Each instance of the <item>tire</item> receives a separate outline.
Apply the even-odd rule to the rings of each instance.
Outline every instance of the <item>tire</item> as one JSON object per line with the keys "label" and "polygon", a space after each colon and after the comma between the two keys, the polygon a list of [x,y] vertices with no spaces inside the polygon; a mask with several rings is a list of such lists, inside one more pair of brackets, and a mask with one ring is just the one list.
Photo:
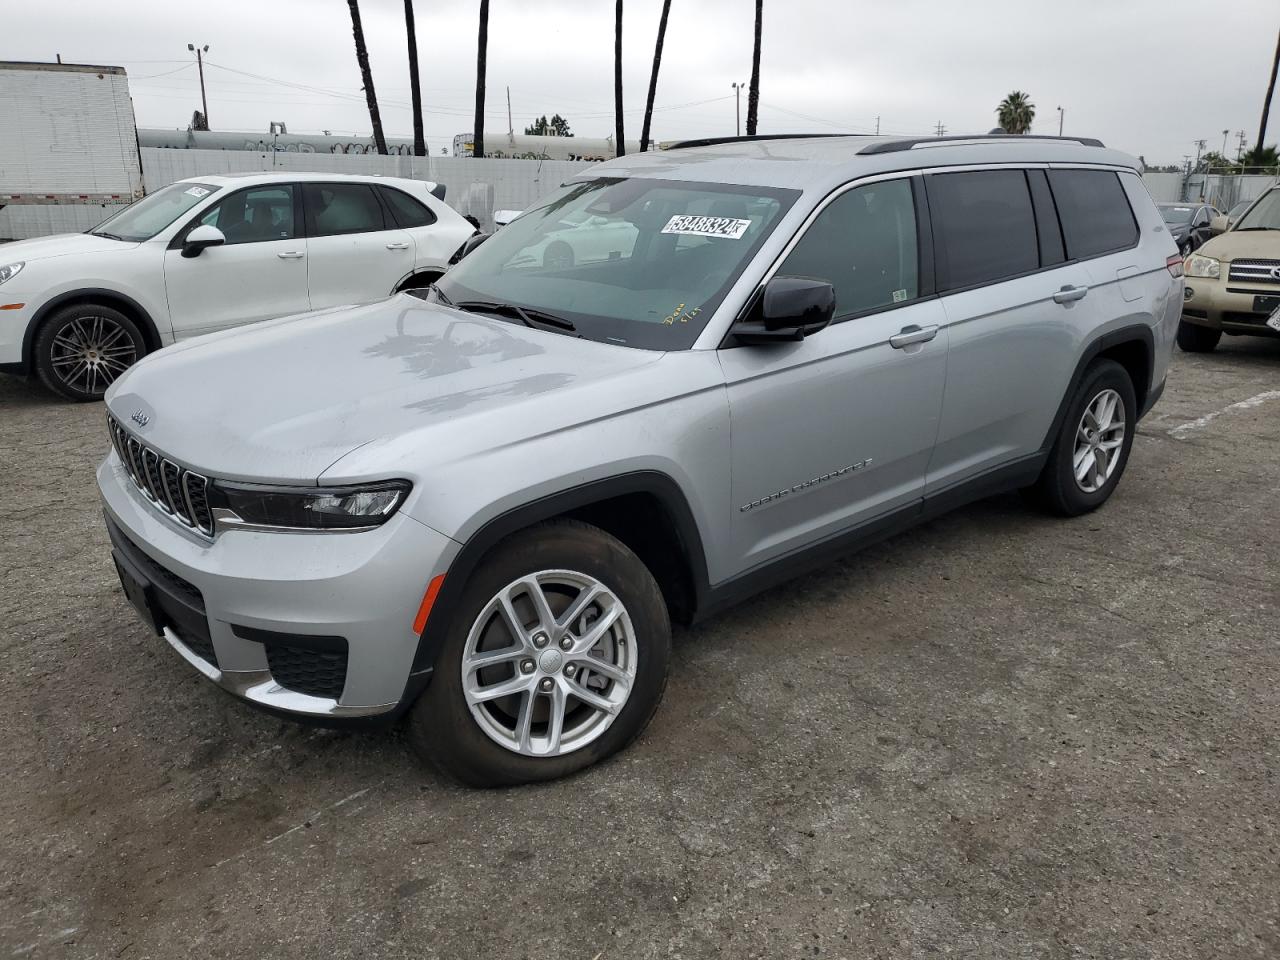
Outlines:
{"label": "tire", "polygon": [[543,265],[545,269],[567,269],[575,266],[575,255],[571,246],[563,240],[557,240],[548,245],[544,252]]}
{"label": "tire", "polygon": [[[437,658],[430,686],[409,713],[409,738],[420,754],[450,776],[471,786],[496,787],[561,778],[589,766],[624,748],[640,734],[654,714],[665,688],[671,645],[670,620],[661,592],[651,572],[625,544],[598,528],[577,521],[561,520],[536,525],[499,543],[470,577]],[[558,622],[595,584],[608,592],[608,599],[589,602],[581,616],[571,615],[567,624]],[[527,583],[535,576],[554,619],[538,618]],[[515,641],[499,599],[505,594],[524,634]],[[469,698],[506,686],[522,691],[476,703]],[[584,693],[609,706],[610,713],[571,694],[585,680]],[[474,656],[496,652],[502,662],[476,669]],[[610,619],[602,639],[589,651],[581,647]],[[581,665],[592,661],[610,669],[616,680]],[[562,716],[560,737],[554,737],[552,716]],[[554,715],[557,701],[566,706]]]}
{"label": "tire", "polygon": [[1192,353],[1203,353],[1212,352],[1218,344],[1222,335],[1221,330],[1187,322],[1183,320],[1178,323],[1177,342],[1182,351]]}
{"label": "tire", "polygon": [[34,364],[40,380],[51,390],[63,397],[78,402],[100,401],[106,390],[115,379],[147,352],[146,340],[136,323],[120,311],[102,304],[82,303],[64,307],[42,323],[34,342]]}
{"label": "tire", "polygon": [[[1030,492],[1033,500],[1049,511],[1064,516],[1077,516],[1097,509],[1111,496],[1124,471],[1132,445],[1138,412],[1133,384],[1125,368],[1110,359],[1100,359],[1089,367],[1072,398],[1047,462],[1037,482]],[[1116,401],[1116,413],[1109,426],[1098,417],[1099,401]],[[1096,416],[1094,423],[1101,423],[1103,430],[1092,430],[1085,418],[1086,411]],[[1089,469],[1083,479],[1077,479],[1077,458],[1084,469]]]}

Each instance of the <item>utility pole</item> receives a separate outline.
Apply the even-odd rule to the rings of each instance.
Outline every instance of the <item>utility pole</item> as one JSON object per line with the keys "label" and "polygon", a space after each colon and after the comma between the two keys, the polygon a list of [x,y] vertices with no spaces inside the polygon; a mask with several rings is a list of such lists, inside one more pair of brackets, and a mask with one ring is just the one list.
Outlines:
{"label": "utility pole", "polygon": [[880,122],[881,118],[878,114],[875,119],[876,123],[875,132],[878,137],[880,134]]}
{"label": "utility pole", "polygon": [[1063,134],[1065,110],[1062,106],[1057,106],[1057,110],[1059,114],[1059,128],[1058,135],[1060,138]]}
{"label": "utility pole", "polygon": [[735,92],[736,133],[737,136],[741,136],[741,122],[740,101],[741,91],[746,85],[745,83],[733,82],[731,85]]}
{"label": "utility pole", "polygon": [[1226,149],[1227,139],[1230,133],[1229,129],[1223,129],[1223,145],[1221,154],[1225,159],[1226,153]]}
{"label": "utility pole", "polygon": [[194,44],[188,43],[188,51],[196,52],[201,91],[203,113],[205,122],[206,129],[209,129],[209,119],[203,72],[202,55],[203,52],[208,52],[209,48],[207,44],[198,49]]}
{"label": "utility pole", "polygon": [[935,127],[935,136],[941,137],[945,135],[946,129],[945,125],[940,121],[938,121]]}
{"label": "utility pole", "polygon": [[1243,156],[1245,144],[1246,144],[1247,136],[1246,131],[1242,130],[1237,131],[1238,143],[1238,147],[1236,161],[1240,162]]}
{"label": "utility pole", "polygon": [[513,139],[514,135],[512,117],[510,94],[509,84],[506,88],[506,94],[508,111],[509,131],[509,138],[511,143],[514,143]]}
{"label": "utility pole", "polygon": [[1200,161],[1200,157],[1207,141],[1204,139],[1200,139],[1195,142],[1197,146],[1197,152],[1193,169],[1198,170]]}

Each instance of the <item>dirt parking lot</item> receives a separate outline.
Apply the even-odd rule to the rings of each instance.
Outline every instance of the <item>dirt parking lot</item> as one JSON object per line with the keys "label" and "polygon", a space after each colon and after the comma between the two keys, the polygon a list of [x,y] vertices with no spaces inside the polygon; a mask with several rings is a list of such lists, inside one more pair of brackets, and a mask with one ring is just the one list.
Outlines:
{"label": "dirt parking lot", "polygon": [[1230,340],[1209,357],[1177,355],[1167,395],[1142,425],[1119,493],[1099,514],[1069,522],[1043,518],[1012,495],[980,503],[759,598],[699,628],[679,633],[667,700],[643,739],[619,758],[564,783],[499,792],[470,792],[416,766],[402,737],[313,730],[263,716],[219,693],[142,627],[117,587],[92,476],[107,444],[101,405],[66,406],[31,384],[0,376],[1,690],[8,718],[0,752],[0,957],[427,957],[546,958],[751,957],[1216,958],[1280,956],[1280,509],[1280,343]]}

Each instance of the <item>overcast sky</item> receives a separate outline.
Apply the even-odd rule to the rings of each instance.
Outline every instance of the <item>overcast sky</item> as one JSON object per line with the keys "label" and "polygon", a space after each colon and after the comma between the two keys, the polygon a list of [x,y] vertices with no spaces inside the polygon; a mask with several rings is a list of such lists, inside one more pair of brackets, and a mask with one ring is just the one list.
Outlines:
{"label": "overcast sky", "polygon": [[[1237,0],[1222,6],[1182,0],[765,0],[759,132],[872,131],[878,118],[885,133],[932,133],[938,121],[950,132],[984,132],[995,125],[994,107],[1009,90],[1024,89],[1037,107],[1034,132],[1057,133],[1059,104],[1065,108],[1065,133],[1096,136],[1153,163],[1180,162],[1201,137],[1218,151],[1228,129],[1228,154],[1235,155],[1237,130],[1256,135],[1280,18],[1278,0]],[[212,128],[264,132],[277,119],[295,132],[369,133],[346,0],[169,0],[63,0],[5,4],[0,59],[86,62],[127,67],[139,126],[185,128],[199,103],[198,77],[186,43],[209,44],[206,77]],[[609,0],[491,0],[486,130],[506,132],[505,88],[509,85],[516,132],[538,114],[561,112],[580,136],[612,133],[613,1]],[[733,82],[750,79],[753,0],[673,0],[652,134],[659,140],[734,133]],[[419,0],[415,4],[427,134],[433,154],[473,125],[477,0]],[[388,136],[412,134],[402,0],[361,0],[375,83]],[[661,0],[625,0],[624,79],[628,139],[639,135]],[[1277,96],[1267,141],[1280,140],[1280,100]]]}

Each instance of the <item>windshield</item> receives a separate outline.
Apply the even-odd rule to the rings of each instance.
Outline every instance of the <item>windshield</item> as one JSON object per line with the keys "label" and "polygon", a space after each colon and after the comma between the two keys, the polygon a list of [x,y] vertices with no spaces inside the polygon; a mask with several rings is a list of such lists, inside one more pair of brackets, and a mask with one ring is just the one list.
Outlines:
{"label": "windshield", "polygon": [[132,204],[101,223],[89,232],[95,235],[133,242],[142,242],[150,239],[208,196],[218,191],[220,187],[211,184],[180,182],[165,187]]}
{"label": "windshield", "polygon": [[1159,206],[1161,214],[1166,224],[1182,224],[1190,222],[1195,208],[1191,206],[1187,206],[1167,204],[1163,204]]}
{"label": "windshield", "polygon": [[437,288],[453,303],[516,306],[567,322],[582,337],[649,349],[685,349],[691,346],[728,290],[775,224],[800,194],[793,190],[639,178],[609,179],[572,183],[498,232],[438,280]]}
{"label": "windshield", "polygon": [[1280,190],[1273,189],[1266,194],[1245,214],[1241,218],[1235,226],[1234,230],[1280,230]]}
{"label": "windshield", "polygon": [[1227,214],[1229,218],[1238,218],[1249,206],[1253,202],[1250,200],[1242,201],[1233,206]]}

